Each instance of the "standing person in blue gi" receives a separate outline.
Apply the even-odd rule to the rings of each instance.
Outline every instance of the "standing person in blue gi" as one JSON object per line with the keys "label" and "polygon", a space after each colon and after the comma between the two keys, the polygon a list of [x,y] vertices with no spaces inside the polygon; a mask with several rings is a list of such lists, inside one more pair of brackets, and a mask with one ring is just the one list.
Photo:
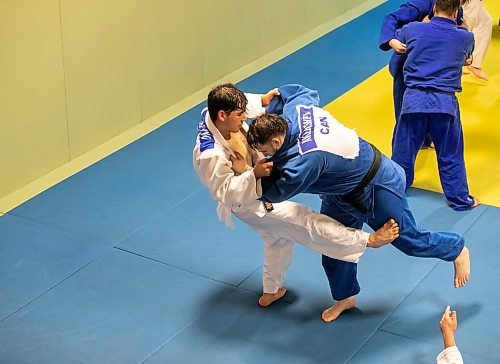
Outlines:
{"label": "standing person in blue gi", "polygon": [[426,131],[430,131],[436,150],[440,178],[442,187],[448,203],[454,210],[461,211],[468,210],[478,205],[480,201],[469,194],[464,157],[463,136],[458,102],[455,92],[461,92],[462,66],[472,53],[474,45],[473,34],[458,26],[455,21],[459,5],[459,0],[436,0],[434,17],[427,23],[414,22],[403,27],[397,34],[398,39],[406,45],[406,59],[403,70],[404,80],[407,87],[404,94],[400,119],[394,133],[393,152],[392,159],[405,170],[407,188],[412,185],[414,177],[414,165],[417,153],[424,139]]}
{"label": "standing person in blue gi", "polygon": [[[246,141],[246,116],[252,117],[264,112],[264,108],[277,93],[277,90],[272,90],[265,95],[245,94],[231,84],[224,84],[214,88],[208,95],[208,107],[202,111],[202,119],[198,127],[198,134],[193,152],[193,166],[202,183],[208,188],[212,196],[218,203],[217,211],[220,218],[231,226],[231,212],[255,230],[263,238],[264,246],[263,293],[259,300],[260,306],[267,306],[285,295],[286,290],[283,286],[284,276],[292,257],[295,242],[300,242],[304,245],[324,255],[350,262],[357,262],[367,247],[379,247],[393,241],[398,235],[398,226],[392,220],[372,235],[356,229],[347,228],[331,218],[314,212],[305,206],[287,201],[273,205],[269,204],[265,205],[259,200],[260,178],[270,173],[273,164],[266,161],[263,156],[250,149]],[[232,167],[239,172],[233,173]]]}
{"label": "standing person in blue gi", "polygon": [[[434,15],[434,6],[435,0],[413,0],[401,5],[399,9],[385,16],[382,23],[379,39],[379,48],[384,51],[393,50],[394,52],[391,57],[389,64],[389,70],[393,78],[393,98],[396,124],[394,130],[396,129],[399,122],[404,92],[406,88],[403,77],[403,68],[406,58],[406,45],[396,37],[396,32],[405,25],[415,21],[420,22],[424,20],[431,19]],[[432,141],[428,133],[422,147],[429,147]],[[461,9],[457,16],[457,22],[460,26],[463,22],[463,15]],[[394,146],[394,137],[393,135],[392,146]]]}
{"label": "standing person in blue gi", "polygon": [[[286,200],[300,193],[319,194],[322,200],[321,212],[350,227],[359,228],[365,223],[377,230],[389,218],[394,218],[399,226],[399,236],[392,244],[407,255],[419,257],[436,258],[454,263],[454,287],[465,286],[470,274],[469,250],[464,246],[464,236],[449,232],[431,232],[418,227],[405,197],[405,177],[402,168],[378,151],[374,146],[357,136],[356,132],[343,126],[326,111],[318,107],[320,98],[317,92],[300,85],[286,85],[279,88],[280,96],[275,97],[267,109],[268,113],[255,118],[249,128],[247,139],[251,146],[266,155],[274,163],[271,175],[261,179],[262,199],[273,203]],[[330,322],[345,310],[354,307],[356,303],[355,296],[361,291],[357,279],[357,264],[323,256],[322,260],[335,304],[322,313],[323,321]]]}

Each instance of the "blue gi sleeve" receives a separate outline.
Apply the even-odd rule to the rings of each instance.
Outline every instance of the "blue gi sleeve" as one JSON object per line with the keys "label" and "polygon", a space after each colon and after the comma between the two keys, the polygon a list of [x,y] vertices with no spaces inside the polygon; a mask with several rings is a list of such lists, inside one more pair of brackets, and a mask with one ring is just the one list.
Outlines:
{"label": "blue gi sleeve", "polygon": [[403,26],[402,28],[397,30],[395,34],[395,38],[401,42],[406,44],[407,42],[407,30],[406,32],[407,26]]}
{"label": "blue gi sleeve", "polygon": [[277,171],[273,170],[273,174],[269,177],[265,177],[261,179],[262,191],[262,195],[261,200],[274,203],[285,201],[294,196],[300,193],[307,192],[307,190],[312,184],[316,183],[324,168],[324,160],[319,152],[310,152],[285,162]]}
{"label": "blue gi sleeve", "polygon": [[474,35],[472,32],[468,32],[470,31],[464,29],[468,34],[468,50],[467,48],[468,54],[467,52],[468,57],[472,56],[475,46],[475,40]]}
{"label": "blue gi sleeve", "polygon": [[274,97],[270,105],[266,107],[266,113],[269,113],[281,115],[288,115],[289,110],[293,108],[294,110],[296,105],[301,104],[311,106],[319,106],[320,101],[318,91],[310,89],[298,84],[287,84],[279,87],[280,96]]}
{"label": "blue gi sleeve", "polygon": [[395,38],[396,30],[413,21],[422,21],[432,10],[434,0],[413,0],[401,5],[399,9],[389,14],[384,17],[379,38],[379,48],[384,51],[390,50],[392,48],[388,44],[390,40]]}

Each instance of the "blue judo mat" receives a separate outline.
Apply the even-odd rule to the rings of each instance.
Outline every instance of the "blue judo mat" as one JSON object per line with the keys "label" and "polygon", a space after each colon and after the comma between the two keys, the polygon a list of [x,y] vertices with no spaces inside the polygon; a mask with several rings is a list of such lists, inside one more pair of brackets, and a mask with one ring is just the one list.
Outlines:
{"label": "blue judo mat", "polygon": [[[155,131],[28,201],[0,218],[0,363],[393,363],[432,363],[442,347],[438,320],[447,304],[458,310],[460,324],[455,338],[467,363],[499,363],[500,355],[494,348],[500,341],[499,322],[495,315],[500,304],[499,266],[500,254],[496,229],[500,218],[500,208],[482,206],[469,212],[456,213],[445,206],[442,195],[415,189],[409,190],[409,200],[419,223],[429,229],[452,230],[465,234],[472,258],[472,277],[466,288],[452,289],[453,272],[451,263],[407,257],[392,247],[366,251],[359,265],[359,278],[362,289],[357,308],[345,313],[331,325],[320,320],[321,311],[332,304],[327,282],[322,271],[320,255],[298,245],[285,283],[289,291],[285,299],[266,309],[259,308],[256,303],[261,291],[262,244],[257,235],[240,222],[232,231],[217,221],[215,205],[192,171],[191,152],[202,105],[198,105]],[[388,63],[389,54],[377,50],[378,31],[384,14],[396,8],[402,1],[388,1],[240,83],[240,88],[259,93],[284,83],[301,83],[320,90],[323,106],[361,82]],[[320,205],[317,196],[300,196],[296,199],[313,207]]]}

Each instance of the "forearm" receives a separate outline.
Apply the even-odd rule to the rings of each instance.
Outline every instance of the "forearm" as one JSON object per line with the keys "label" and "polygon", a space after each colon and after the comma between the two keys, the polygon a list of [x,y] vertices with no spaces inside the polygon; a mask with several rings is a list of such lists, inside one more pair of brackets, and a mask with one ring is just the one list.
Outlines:
{"label": "forearm", "polygon": [[383,21],[379,38],[379,49],[386,51],[390,50],[391,48],[389,44],[390,40],[395,38],[395,34],[397,29],[397,19],[395,13],[390,14],[386,15]]}
{"label": "forearm", "polygon": [[429,13],[426,11],[431,9],[424,9],[426,4],[421,1],[404,4],[396,11],[385,16],[383,21],[379,38],[379,48],[384,51],[390,50],[389,40],[396,39],[396,33],[398,29],[407,24],[414,21],[421,21]]}
{"label": "forearm", "polygon": [[260,200],[267,202],[273,203],[277,203],[281,202],[286,201],[299,194],[305,191],[302,189],[300,184],[294,184],[292,185],[284,181],[284,179],[280,178],[275,181],[269,179],[273,177],[263,177],[260,179],[262,188],[261,193]]}
{"label": "forearm", "polygon": [[211,192],[216,200],[224,204],[237,205],[247,204],[252,202],[259,198],[261,193],[260,182],[255,176],[253,169],[251,169],[240,175],[235,175],[229,176],[224,183],[223,183],[217,188]]}
{"label": "forearm", "polygon": [[454,332],[450,330],[446,330],[444,331],[443,332],[443,337],[444,347],[446,348],[454,346],[456,346],[456,344],[454,336]]}
{"label": "forearm", "polygon": [[234,205],[247,204],[256,200],[260,195],[260,182],[255,177],[253,170],[249,170],[237,176],[231,169],[231,163],[224,158],[220,157],[218,158],[212,158],[202,159],[198,161],[197,172],[204,185],[208,188],[213,198],[218,202],[229,205]]}
{"label": "forearm", "polygon": [[273,176],[261,178],[262,192],[262,196],[261,200],[272,203],[283,202],[301,193],[307,192],[310,185],[317,181],[319,176],[319,171],[323,167],[319,164],[308,164],[310,168],[301,167],[297,169],[296,168],[279,171]]}

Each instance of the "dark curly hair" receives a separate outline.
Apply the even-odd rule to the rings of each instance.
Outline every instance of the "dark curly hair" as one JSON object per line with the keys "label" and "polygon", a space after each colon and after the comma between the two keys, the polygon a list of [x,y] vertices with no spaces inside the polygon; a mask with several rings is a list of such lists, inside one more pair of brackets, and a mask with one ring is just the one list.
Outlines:
{"label": "dark curly hair", "polygon": [[246,111],[247,100],[243,92],[239,90],[231,83],[225,83],[217,86],[210,91],[207,98],[208,110],[211,119],[215,122],[217,119],[217,115],[220,110],[222,110],[227,113],[238,110]]}
{"label": "dark curly hair", "polygon": [[248,133],[247,134],[247,141],[251,148],[256,149],[258,144],[265,144],[273,138],[281,135],[286,134],[288,126],[287,121],[281,117],[275,114],[263,114],[254,119],[252,123],[250,124]]}

